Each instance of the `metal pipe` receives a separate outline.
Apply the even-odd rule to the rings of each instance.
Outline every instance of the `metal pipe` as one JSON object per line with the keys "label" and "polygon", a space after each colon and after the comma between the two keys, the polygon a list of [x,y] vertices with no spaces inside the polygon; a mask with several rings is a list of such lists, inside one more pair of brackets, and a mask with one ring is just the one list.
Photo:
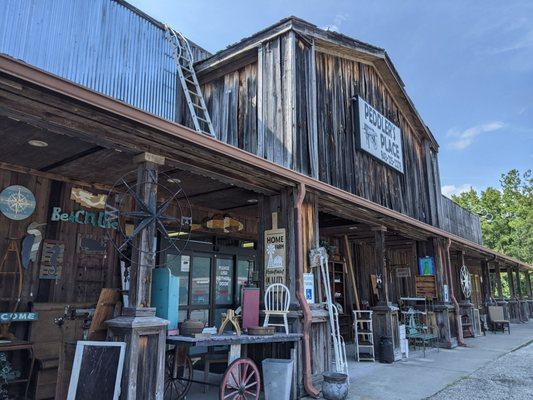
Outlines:
{"label": "metal pipe", "polygon": [[295,239],[296,249],[296,296],[303,313],[303,335],[302,339],[303,345],[303,373],[304,387],[309,396],[314,398],[318,398],[319,392],[313,385],[312,378],[310,339],[309,332],[311,327],[312,317],[310,308],[305,297],[303,281],[304,265],[304,261],[305,257],[303,247],[302,213],[301,209],[306,193],[306,186],[301,182],[298,186],[298,193],[295,204],[296,235]]}
{"label": "metal pipe", "polygon": [[448,280],[450,287],[450,296],[455,308],[456,321],[458,344],[464,346],[466,345],[464,341],[462,327],[461,317],[459,304],[455,297],[452,271],[450,254],[451,240],[447,238],[446,255],[446,263],[448,275]]}

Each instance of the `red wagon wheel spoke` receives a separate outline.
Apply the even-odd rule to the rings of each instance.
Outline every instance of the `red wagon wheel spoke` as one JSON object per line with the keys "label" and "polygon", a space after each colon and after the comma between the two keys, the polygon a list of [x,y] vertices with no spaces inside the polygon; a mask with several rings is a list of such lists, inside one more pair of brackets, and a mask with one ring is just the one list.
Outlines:
{"label": "red wagon wheel spoke", "polygon": [[255,400],[259,399],[260,389],[260,376],[258,368],[252,360],[245,358],[240,358],[231,363],[224,374],[220,389],[220,400]]}

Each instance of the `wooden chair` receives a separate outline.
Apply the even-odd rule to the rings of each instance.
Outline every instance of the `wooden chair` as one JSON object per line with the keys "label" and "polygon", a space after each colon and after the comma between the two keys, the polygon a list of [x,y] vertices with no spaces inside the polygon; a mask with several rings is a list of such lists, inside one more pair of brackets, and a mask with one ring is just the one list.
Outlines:
{"label": "wooden chair", "polygon": [[510,321],[504,319],[504,311],[502,306],[488,306],[489,317],[492,331],[497,330],[495,329],[501,328],[502,332],[505,332],[505,327],[507,326],[508,333],[510,334]]}
{"label": "wooden chair", "polygon": [[[285,327],[285,333],[289,333],[287,316],[289,312],[290,298],[290,294],[289,290],[285,285],[278,283],[268,286],[264,294],[265,318],[262,327],[273,326]],[[269,316],[282,317],[283,319],[283,324],[269,322]]]}

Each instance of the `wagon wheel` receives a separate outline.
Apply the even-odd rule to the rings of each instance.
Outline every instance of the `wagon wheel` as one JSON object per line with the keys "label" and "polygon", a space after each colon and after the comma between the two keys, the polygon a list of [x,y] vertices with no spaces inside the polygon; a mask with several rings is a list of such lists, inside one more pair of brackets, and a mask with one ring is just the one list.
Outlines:
{"label": "wagon wheel", "polygon": [[164,388],[164,396],[165,400],[172,400],[181,399],[185,397],[189,390],[193,373],[193,369],[191,360],[189,356],[185,356],[182,360],[178,359],[176,363],[174,362],[175,358],[175,350],[169,350],[166,354],[165,379]]}
{"label": "wagon wheel", "polygon": [[255,400],[259,399],[260,389],[260,376],[259,371],[255,363],[251,360],[247,358],[240,358],[231,363],[224,374],[220,389],[220,400]]}

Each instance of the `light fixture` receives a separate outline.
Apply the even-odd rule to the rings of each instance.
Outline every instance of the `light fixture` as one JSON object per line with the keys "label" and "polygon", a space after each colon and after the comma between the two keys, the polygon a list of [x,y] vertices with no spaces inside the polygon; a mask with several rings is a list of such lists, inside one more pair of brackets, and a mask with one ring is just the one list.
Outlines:
{"label": "light fixture", "polygon": [[181,180],[177,178],[168,178],[167,181],[168,183],[177,184],[181,183]]}
{"label": "light fixture", "polygon": [[248,199],[247,202],[253,204],[253,203],[257,203],[258,201],[257,199],[253,198],[252,199]]}
{"label": "light fixture", "polygon": [[247,242],[241,242],[241,247],[244,248],[254,248],[255,244],[253,241],[249,241]]}
{"label": "light fixture", "polygon": [[48,143],[40,140],[30,140],[29,139],[28,144],[35,147],[41,147],[39,148],[47,147],[48,145]]}

